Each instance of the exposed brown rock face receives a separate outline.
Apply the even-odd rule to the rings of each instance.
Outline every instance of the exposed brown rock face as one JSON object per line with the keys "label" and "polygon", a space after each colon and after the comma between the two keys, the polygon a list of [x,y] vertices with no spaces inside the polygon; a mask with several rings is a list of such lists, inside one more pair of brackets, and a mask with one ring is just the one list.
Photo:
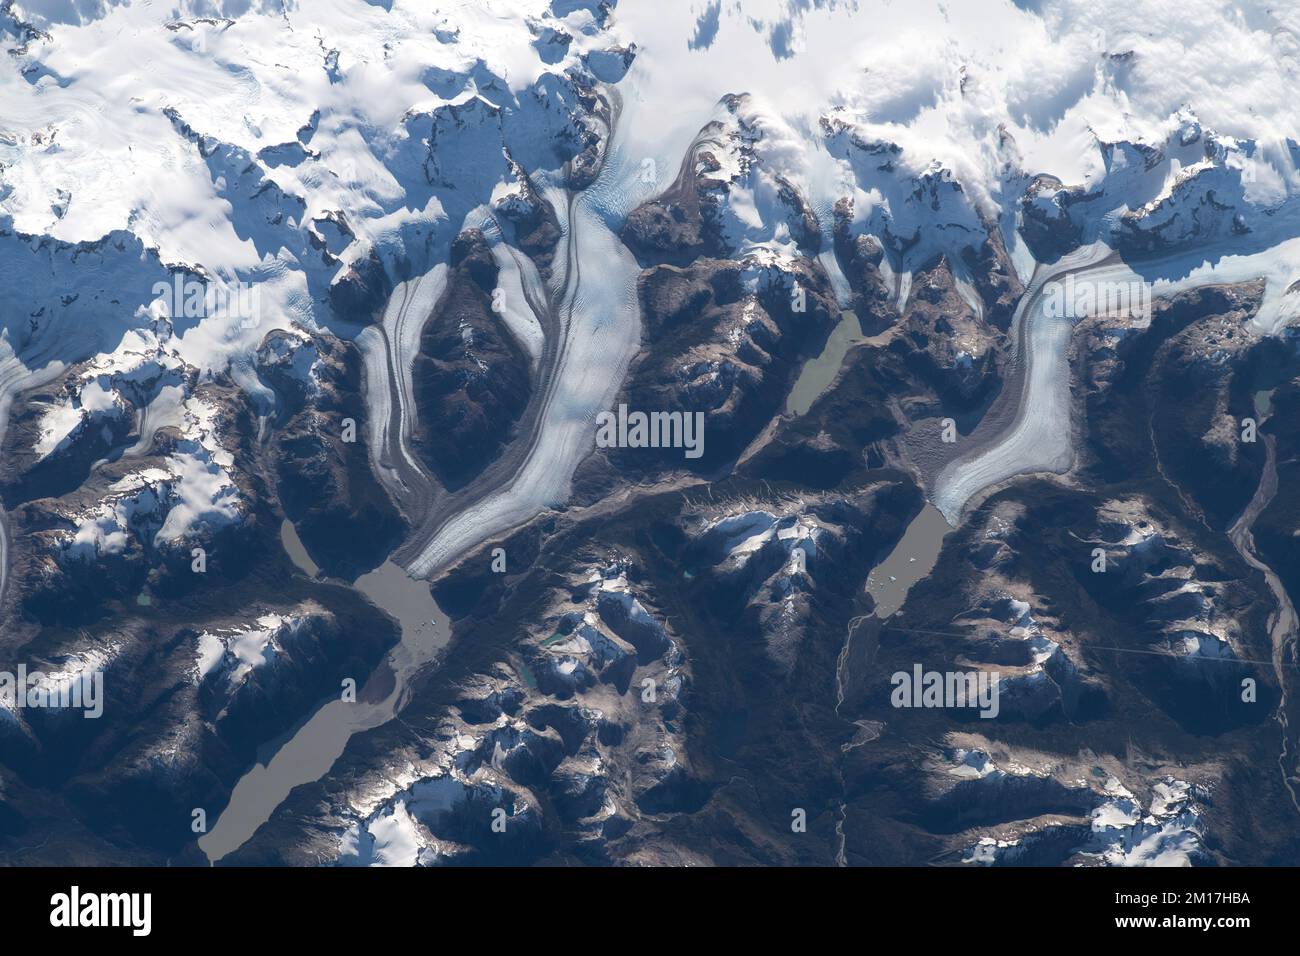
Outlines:
{"label": "exposed brown rock face", "polygon": [[[275,478],[277,493],[286,516],[294,523],[308,552],[327,574],[349,579],[380,564],[404,531],[403,520],[373,475],[363,429],[367,426],[361,387],[361,358],[355,347],[329,336],[317,336],[315,340],[318,392],[308,397],[303,391],[303,383],[264,361],[261,373],[282,398],[288,418],[276,432]],[[355,423],[355,434],[345,434],[346,419]]]}
{"label": "exposed brown rock face", "polygon": [[513,435],[513,427],[526,406],[532,389],[528,357],[493,310],[493,295],[497,279],[497,268],[482,234],[473,230],[461,234],[454,243],[446,293],[426,326],[412,372],[419,412],[413,447],[448,488],[460,487],[494,459]]}
{"label": "exposed brown rock face", "polygon": [[986,321],[982,304],[969,302],[959,289],[948,260],[941,259],[913,275],[910,294],[904,313],[901,330],[915,348],[913,360],[921,374],[934,388],[944,402],[957,410],[966,410],[981,404],[1001,385],[1001,367],[1010,344],[1006,335]]}
{"label": "exposed brown rock face", "polygon": [[648,411],[703,412],[706,438],[703,457],[687,462],[680,449],[624,451],[618,461],[633,469],[652,458],[670,466],[709,470],[737,456],[779,410],[803,360],[822,346],[838,312],[824,277],[801,259],[789,272],[776,269],[758,273],[756,291],[747,290],[747,266],[732,260],[700,258],[684,269],[670,265],[655,266],[643,273],[640,288],[648,345],[635,362],[625,388],[628,407]]}

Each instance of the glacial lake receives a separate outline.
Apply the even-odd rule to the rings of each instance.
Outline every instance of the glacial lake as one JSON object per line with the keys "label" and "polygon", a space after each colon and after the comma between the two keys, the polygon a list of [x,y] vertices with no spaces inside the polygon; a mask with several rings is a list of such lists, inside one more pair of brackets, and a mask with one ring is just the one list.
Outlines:
{"label": "glacial lake", "polygon": [[[210,831],[197,842],[213,864],[243,845],[297,786],[314,782],[327,774],[354,734],[380,726],[393,718],[404,705],[411,679],[445,647],[450,638],[450,624],[433,599],[427,582],[412,579],[404,569],[390,561],[354,581],[352,586],[400,622],[401,639],[363,682],[358,674],[357,701],[348,702],[336,697],[325,701],[282,740],[265,745],[253,765],[236,784],[228,804]],[[280,536],[291,559],[305,573],[315,578],[321,569],[312,561],[291,522],[284,521]]]}

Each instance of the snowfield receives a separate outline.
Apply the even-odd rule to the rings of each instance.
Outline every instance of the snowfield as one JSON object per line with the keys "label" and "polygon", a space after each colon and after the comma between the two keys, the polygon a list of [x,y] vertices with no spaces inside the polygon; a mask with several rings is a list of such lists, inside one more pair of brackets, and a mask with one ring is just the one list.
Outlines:
{"label": "snowfield", "polygon": [[[1087,242],[1154,229],[1222,245],[1213,260],[1168,263],[1168,293],[1192,283],[1268,275],[1267,302],[1257,322],[1275,332],[1300,315],[1294,209],[1299,104],[1285,94],[1300,68],[1300,14],[1259,3],[1238,14],[1209,2],[1163,4],[1052,2],[1028,10],[998,1],[890,10],[885,32],[882,3],[829,3],[813,9],[759,0],[739,10],[708,2],[673,4],[491,0],[444,9],[402,0],[381,7],[356,0],[314,0],[273,10],[19,0],[0,19],[10,58],[0,82],[0,335],[28,375],[118,350],[127,335],[158,317],[153,288],[176,273],[257,288],[260,311],[252,324],[214,315],[171,319],[177,356],[196,371],[228,370],[264,409],[275,398],[256,380],[249,357],[270,329],[324,326],[358,342],[365,354],[369,450],[387,489],[418,507],[430,494],[405,442],[417,420],[409,372],[426,315],[441,293],[450,241],[467,224],[485,228],[507,287],[505,323],[536,364],[549,346],[541,309],[559,314],[554,369],[517,473],[418,534],[411,571],[429,575],[469,547],[565,500],[573,470],[591,447],[590,420],[613,399],[641,336],[634,291],[637,266],[614,235],[631,209],[665,189],[710,120],[744,133],[755,155],[721,149],[729,191],[722,227],[736,249],[781,258],[791,247],[785,184],[804,196],[826,243],[838,203],[845,203],[851,235],[874,235],[888,251],[881,269],[906,303],[912,270],[940,251],[956,262],[992,222],[1026,280],[1036,266],[1018,231],[1019,199],[1040,174],[1101,200],[1085,204]],[[950,519],[976,490],[1015,472],[1067,466],[1060,356],[1069,329],[1024,315],[1028,388],[1013,430],[994,448],[945,472],[935,492]],[[564,221],[566,249],[546,291],[532,264],[502,237],[495,218],[524,199],[526,176]],[[395,289],[373,328],[358,329],[370,316],[337,313],[331,294],[351,272],[376,261]],[[91,387],[79,406],[51,413],[41,453],[113,408]],[[559,185],[561,163],[594,140],[604,159],[596,183],[571,199]],[[615,106],[611,131],[583,105],[580,89],[597,86]],[[826,249],[819,256],[842,300],[848,284]],[[1231,210],[1208,222],[1199,213],[1208,190]],[[1040,186],[1033,202],[1048,216],[1060,211],[1059,196]]]}

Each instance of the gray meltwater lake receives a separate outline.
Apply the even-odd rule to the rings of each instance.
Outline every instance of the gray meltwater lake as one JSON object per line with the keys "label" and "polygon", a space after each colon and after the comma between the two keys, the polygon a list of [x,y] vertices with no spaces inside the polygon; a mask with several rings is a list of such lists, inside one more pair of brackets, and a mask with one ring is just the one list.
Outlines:
{"label": "gray meltwater lake", "polygon": [[[936,562],[945,537],[952,528],[939,510],[928,502],[909,526],[896,548],[869,576],[867,590],[876,602],[876,617],[889,617],[901,607],[911,587],[928,575]],[[853,311],[845,310],[820,355],[805,363],[787,401],[786,413],[796,415],[804,415],[835,380],[849,351],[855,344],[866,342],[884,344],[886,335],[872,337],[864,335],[859,319]]]}
{"label": "gray meltwater lake", "polygon": [[787,400],[786,413],[796,415],[804,415],[833,382],[849,349],[856,343],[865,340],[858,317],[851,311],[844,311],[828,339],[822,353],[804,364]]}
{"label": "gray meltwater lake", "polygon": [[876,617],[885,618],[893,614],[902,606],[910,589],[931,572],[940,552],[944,538],[952,529],[940,511],[928,502],[909,526],[893,552],[868,575],[867,590],[876,602]]}
{"label": "gray meltwater lake", "polygon": [[[446,646],[450,637],[450,624],[433,600],[427,582],[412,579],[404,569],[390,561],[356,580],[352,586],[400,622],[401,640],[363,683],[359,678],[356,702],[328,699],[280,743],[266,745],[254,765],[236,784],[229,802],[211,831],[197,841],[210,862],[216,862],[243,845],[297,786],[317,781],[328,772],[354,734],[377,727],[393,718],[403,705],[411,678]],[[290,522],[282,524],[281,539],[294,564],[313,578],[319,573]]]}

